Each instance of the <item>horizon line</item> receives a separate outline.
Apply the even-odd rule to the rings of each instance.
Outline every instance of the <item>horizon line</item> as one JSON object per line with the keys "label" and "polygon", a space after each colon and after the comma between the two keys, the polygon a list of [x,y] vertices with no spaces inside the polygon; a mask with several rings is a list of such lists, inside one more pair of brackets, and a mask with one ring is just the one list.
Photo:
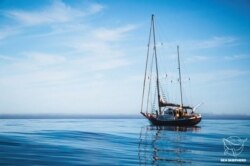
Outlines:
{"label": "horizon line", "polygon": [[[31,114],[25,113],[27,114],[0,114],[0,119],[143,119],[143,117],[138,114],[64,114],[49,113],[33,114],[29,113]],[[233,119],[246,120],[250,120],[250,115],[242,114],[203,114],[203,119]]]}

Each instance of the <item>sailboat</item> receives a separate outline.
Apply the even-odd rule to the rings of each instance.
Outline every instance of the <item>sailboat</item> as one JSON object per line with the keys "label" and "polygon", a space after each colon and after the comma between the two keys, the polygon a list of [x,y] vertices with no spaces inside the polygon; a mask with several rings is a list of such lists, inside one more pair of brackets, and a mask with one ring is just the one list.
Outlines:
{"label": "sailboat", "polygon": [[[164,93],[160,91],[161,86],[159,75],[157,51],[156,43],[155,30],[155,24],[154,15],[152,15],[151,20],[151,24],[150,28],[148,48],[146,62],[145,72],[144,76],[143,89],[141,107],[141,113],[144,117],[150,121],[152,125],[163,126],[195,126],[200,122],[202,118],[201,114],[195,113],[198,105],[194,107],[183,104],[182,84],[181,75],[181,69],[179,51],[179,46],[177,46],[178,66],[179,80],[178,78],[180,93],[180,100],[181,98],[180,104],[176,103],[170,102],[163,98]],[[156,85],[155,95],[156,105],[151,108],[151,112],[148,111],[149,99],[149,92],[153,83],[154,81]],[[149,64],[150,56],[149,58],[150,46],[151,43],[153,43],[153,53],[151,59],[154,64],[155,68],[156,79],[152,75],[152,64],[153,63]],[[149,80],[148,88],[147,89],[145,85],[148,78]],[[146,102],[146,111],[143,109]],[[146,88],[148,91],[148,95],[146,95]],[[147,71],[151,69],[151,73]]]}

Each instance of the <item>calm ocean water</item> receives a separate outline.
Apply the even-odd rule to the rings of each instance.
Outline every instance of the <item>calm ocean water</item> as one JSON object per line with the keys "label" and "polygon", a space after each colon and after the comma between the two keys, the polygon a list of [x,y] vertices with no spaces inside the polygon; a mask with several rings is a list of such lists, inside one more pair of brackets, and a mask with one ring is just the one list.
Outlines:
{"label": "calm ocean water", "polygon": [[[158,127],[149,126],[145,119],[0,119],[0,165],[26,165],[56,165],[60,166],[67,165],[146,165],[231,165],[248,165],[250,158],[250,120],[203,120],[198,127],[194,128]],[[249,139],[245,142],[243,151],[236,157],[224,154],[224,145],[222,139],[231,136],[237,136],[243,139]],[[230,163],[226,162],[221,162],[221,159],[244,159],[239,162],[239,160],[230,160]]]}

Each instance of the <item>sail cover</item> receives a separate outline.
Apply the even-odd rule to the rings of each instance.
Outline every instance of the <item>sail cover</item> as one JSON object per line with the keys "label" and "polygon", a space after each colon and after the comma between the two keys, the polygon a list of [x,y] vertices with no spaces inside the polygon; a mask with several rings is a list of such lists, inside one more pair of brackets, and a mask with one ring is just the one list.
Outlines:
{"label": "sail cover", "polygon": [[[181,107],[181,105],[172,103],[169,103],[162,100],[159,101],[159,106],[162,107],[170,106],[173,107]],[[187,109],[194,109],[192,107],[188,106],[182,106],[182,108]]]}

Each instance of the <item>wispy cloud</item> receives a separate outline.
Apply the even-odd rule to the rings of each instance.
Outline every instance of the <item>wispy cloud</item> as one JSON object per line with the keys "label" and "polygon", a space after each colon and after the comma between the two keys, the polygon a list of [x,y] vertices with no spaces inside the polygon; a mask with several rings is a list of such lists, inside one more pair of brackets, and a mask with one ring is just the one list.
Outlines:
{"label": "wispy cloud", "polygon": [[229,36],[218,36],[207,39],[193,40],[192,40],[167,42],[163,42],[163,46],[164,45],[168,47],[175,47],[178,45],[179,45],[186,50],[190,50],[207,49],[216,48],[228,46],[234,46],[239,44],[239,39],[235,37]]}
{"label": "wispy cloud", "polygon": [[13,57],[4,55],[0,55],[0,60],[9,61],[14,62],[12,61],[17,61],[18,59]]}
{"label": "wispy cloud", "polygon": [[226,60],[231,60],[229,61],[236,60],[242,60],[249,59],[250,57],[249,55],[243,54],[239,54],[237,55],[233,55],[229,56],[231,55],[224,56],[225,61]]}
{"label": "wispy cloud", "polygon": [[30,61],[35,64],[43,66],[53,65],[61,63],[66,61],[66,58],[62,56],[52,54],[37,52],[32,52],[30,53],[25,53],[26,57],[27,57],[28,61]]}
{"label": "wispy cloud", "polygon": [[[126,56],[126,50],[118,44],[128,38],[130,32],[136,29],[136,26],[131,24],[112,27],[97,27],[86,21],[84,25],[78,22],[77,19],[89,15],[95,14],[103,10],[104,6],[96,3],[88,6],[85,10],[80,11],[65,4],[61,1],[55,1],[52,5],[37,11],[10,11],[6,12],[10,18],[20,22],[20,27],[23,32],[27,32],[25,25],[32,29],[32,26],[48,25],[52,30],[45,34],[41,34],[40,31],[31,34],[34,37],[29,39],[38,41],[43,40],[43,46],[48,47],[43,50],[31,49],[16,53],[17,60],[13,61],[3,68],[2,69],[11,73],[9,76],[2,77],[0,81],[1,85],[9,87],[14,87],[18,82],[18,86],[23,87],[32,87],[37,86],[41,87],[50,85],[54,86],[77,82],[82,84],[84,82],[78,82],[80,78],[85,78],[84,84],[94,84],[101,81],[100,80],[90,79],[89,76],[96,75],[96,70],[100,74],[132,64]],[[59,50],[51,54],[50,49],[54,50],[53,46],[50,46],[51,43],[56,43]],[[2,56],[0,59],[11,60],[11,56]],[[59,40],[56,38],[70,36],[67,40]],[[59,49],[64,48],[66,47],[68,51],[64,52]],[[11,81],[11,85],[7,83]],[[50,35],[48,39],[47,34]]]}
{"label": "wispy cloud", "polygon": [[17,88],[20,87],[24,88],[28,87],[41,86],[41,87],[51,85],[55,86],[59,85],[64,84],[77,78],[78,72],[73,67],[64,69],[63,67],[67,62],[65,57],[60,55],[53,54],[40,52],[29,52],[25,53],[22,53],[19,58],[12,58],[9,56],[0,56],[0,59],[8,60],[9,61],[8,65],[1,66],[1,70],[5,71],[8,75],[2,75],[2,78],[0,80],[0,84],[4,87],[13,87]]}
{"label": "wispy cloud", "polygon": [[[117,49],[112,51],[111,52],[109,48],[102,48],[103,52],[102,53],[104,54],[92,54],[91,55],[92,51],[91,49],[90,51],[88,47],[89,54],[82,57],[78,57],[71,59],[70,64],[76,66],[81,66],[82,70],[90,72],[102,71],[103,73],[105,70],[118,69],[122,67],[128,66],[132,64],[124,54],[125,54],[125,51],[123,50],[117,50]],[[93,52],[95,52],[94,49]]]}
{"label": "wispy cloud", "polygon": [[[52,54],[40,52],[28,52],[26,53],[22,53],[19,58],[13,58],[9,56],[3,56],[2,58],[10,60],[12,60],[12,62],[9,67],[10,68],[12,68],[12,70],[31,70],[41,68],[58,65],[63,63],[66,62],[66,58],[63,56]],[[1,55],[0,57],[1,59]]]}
{"label": "wispy cloud", "polygon": [[228,82],[236,78],[249,74],[249,71],[242,70],[236,69],[232,69],[230,70],[219,70],[215,72],[215,71],[208,72],[204,73],[195,73],[190,75],[193,80],[194,78],[194,82],[195,82],[202,85],[211,85],[218,84],[222,82],[225,82],[230,83]]}
{"label": "wispy cloud", "polygon": [[0,27],[0,40],[2,40],[8,38],[8,37],[16,35],[21,33],[21,30],[19,28],[10,26],[8,27]]}
{"label": "wispy cloud", "polygon": [[245,54],[240,54],[236,55],[225,55],[227,56],[221,55],[194,55],[186,56],[183,63],[189,63],[204,62],[202,61],[208,62],[209,60],[220,61],[233,61],[242,60],[246,60],[250,58],[250,56],[249,56]]}
{"label": "wispy cloud", "polygon": [[226,36],[224,36],[219,37],[214,37],[206,39],[194,40],[175,41],[158,45],[158,50],[162,48],[166,50],[164,52],[163,50],[163,55],[169,55],[166,57],[170,60],[174,60],[177,61],[177,53],[176,48],[178,44],[180,47],[180,53],[182,61],[182,63],[192,63],[214,61],[235,60],[245,59],[248,57],[245,55],[226,55],[225,57],[225,53],[224,51],[220,52],[218,52],[219,49],[228,50],[226,49],[231,48],[240,45],[241,43],[240,39],[235,37]]}
{"label": "wispy cloud", "polygon": [[46,69],[48,70],[33,70],[35,71],[25,70],[27,71],[20,74],[18,74],[6,76],[0,79],[0,83],[2,87],[9,88],[29,88],[33,89],[38,86],[41,87],[53,86],[55,87],[60,85],[64,85],[66,83],[75,79],[75,74],[78,74],[71,71],[50,69]]}
{"label": "wispy cloud", "polygon": [[135,29],[136,28],[135,25],[128,25],[126,26],[113,29],[107,28],[100,28],[93,31],[92,32],[93,37],[94,37],[99,40],[106,41],[113,41],[120,40],[124,38],[126,33]]}
{"label": "wispy cloud", "polygon": [[45,34],[30,34],[38,37],[48,35],[53,35],[70,31],[79,30],[80,27],[84,27],[84,24],[81,24],[85,17],[96,14],[100,12],[104,9],[103,5],[97,3],[87,4],[85,6],[81,6],[77,8],[74,8],[60,0],[55,0],[49,5],[45,6],[39,10],[24,10],[20,9],[10,10],[0,10],[1,14],[10,20],[11,20],[16,22],[15,27],[11,25],[6,24],[4,27],[0,25],[0,41],[9,37],[22,34],[26,31],[27,27],[30,27],[44,25],[50,27],[50,31]]}
{"label": "wispy cloud", "polygon": [[233,37],[214,37],[212,38],[207,40],[195,41],[190,41],[192,42],[187,45],[193,46],[193,48],[201,49],[210,48],[214,48],[224,46],[229,46],[233,44],[237,41],[237,38]]}
{"label": "wispy cloud", "polygon": [[104,61],[99,61],[90,65],[90,68],[95,71],[101,70],[101,71],[105,70],[114,69],[121,67],[126,66],[131,64],[131,62],[130,62],[124,58],[113,58],[111,59],[107,59]]}
{"label": "wispy cloud", "polygon": [[86,13],[86,14],[90,15],[91,14],[95,14],[101,11],[105,8],[103,5],[95,3],[96,4],[92,4],[88,9]]}
{"label": "wispy cloud", "polygon": [[52,5],[39,11],[28,11],[16,10],[8,11],[4,14],[9,17],[20,22],[21,23],[27,25],[34,25],[47,23],[60,22],[64,22],[69,20],[71,15],[72,16],[76,17],[74,16],[82,15],[82,13],[77,11],[73,10],[60,1],[54,1]]}
{"label": "wispy cloud", "polygon": [[126,25],[114,28],[94,28],[90,30],[90,34],[83,39],[79,39],[71,41],[68,41],[64,44],[72,48],[79,54],[79,53],[85,56],[77,60],[76,64],[77,63],[86,66],[90,69],[94,71],[99,70],[108,70],[126,66],[132,64],[126,57],[126,49],[119,44],[120,43],[125,41],[129,35],[131,31],[136,29],[136,25]]}
{"label": "wispy cloud", "polygon": [[213,58],[211,56],[199,55],[191,55],[193,56],[189,56],[185,57],[183,64],[184,63],[191,63],[200,62],[207,61]]}
{"label": "wispy cloud", "polygon": [[59,0],[55,1],[53,1],[52,5],[44,8],[38,11],[30,11],[16,10],[6,11],[5,14],[6,16],[15,20],[24,25],[29,25],[27,26],[45,24],[60,23],[67,22],[75,19],[81,17],[85,16],[89,14],[94,14],[101,11],[104,7],[102,5],[98,4],[91,5],[88,9],[84,11],[75,9],[66,4]]}

